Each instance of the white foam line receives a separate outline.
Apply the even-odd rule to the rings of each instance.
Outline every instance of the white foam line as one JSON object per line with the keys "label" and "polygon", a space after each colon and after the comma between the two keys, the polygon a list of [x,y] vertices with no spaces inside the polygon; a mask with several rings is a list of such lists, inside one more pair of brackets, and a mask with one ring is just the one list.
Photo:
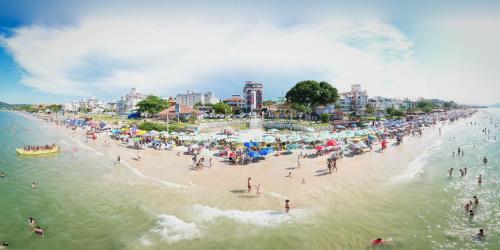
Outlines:
{"label": "white foam line", "polygon": [[271,227],[276,226],[283,223],[293,221],[291,220],[303,219],[305,216],[305,211],[301,209],[293,209],[288,213],[283,211],[269,210],[254,211],[232,210],[222,210],[214,207],[204,206],[206,205],[195,204],[193,207],[194,212],[198,218],[202,221],[207,221],[211,222],[218,218],[225,218],[230,219],[242,224],[249,224],[257,226],[267,227]]}
{"label": "white foam line", "polygon": [[189,223],[182,220],[172,215],[166,214],[161,214],[157,216],[156,225],[141,237],[141,243],[148,246],[153,244],[152,240],[156,239],[160,241],[165,241],[171,243],[183,240],[190,240],[195,239],[200,237],[200,229],[193,223]]}
{"label": "white foam line", "polygon": [[145,179],[149,179],[161,184],[169,188],[189,188],[189,186],[184,185],[166,181],[153,177],[147,176],[142,173],[138,170],[126,162],[122,160],[121,163],[121,164],[125,166],[129,169],[135,174]]}
{"label": "white foam line", "polygon": [[436,149],[441,145],[442,141],[443,140],[438,140],[428,148],[414,158],[408,165],[408,167],[404,173],[400,175],[396,176],[391,179],[391,181],[396,182],[407,181],[413,179],[418,176],[422,174],[424,171],[424,167],[427,163],[430,156],[434,151]]}

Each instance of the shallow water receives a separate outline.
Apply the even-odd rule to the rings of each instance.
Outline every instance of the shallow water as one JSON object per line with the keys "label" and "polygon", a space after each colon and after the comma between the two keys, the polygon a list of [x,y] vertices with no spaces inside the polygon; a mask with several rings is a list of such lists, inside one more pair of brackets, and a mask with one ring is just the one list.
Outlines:
{"label": "shallow water", "polygon": [[[346,183],[341,191],[324,189],[320,194],[314,193],[316,202],[309,207],[293,209],[289,216],[273,208],[257,211],[244,211],[230,208],[236,201],[229,195],[212,196],[210,204],[199,203],[203,194],[193,194],[189,189],[141,176],[130,168],[114,166],[113,160],[85,145],[83,141],[37,120],[6,112],[0,112],[0,170],[8,175],[0,180],[0,239],[10,242],[10,249],[254,249],[363,249],[376,237],[392,240],[387,249],[500,249],[500,145],[492,136],[500,137],[500,132],[491,121],[491,116],[500,121],[500,110],[489,110],[468,120],[443,128],[443,134],[415,151],[408,164],[398,164],[398,159],[393,159],[382,169],[367,169],[373,178],[354,183]],[[45,157],[23,157],[15,154],[15,148],[27,144],[53,143],[60,144],[63,152],[57,155]],[[476,216],[470,220],[461,206],[475,194],[480,200]],[[33,236],[25,220],[30,216],[35,217],[46,232],[45,238]],[[468,121],[475,121],[491,129],[490,140],[485,141],[480,126],[470,126]],[[478,228],[484,228],[487,236],[482,242],[472,238]],[[460,145],[465,151],[465,155],[452,157],[452,153]],[[458,168],[468,167],[468,175],[459,178]],[[484,185],[478,186],[475,179],[481,172]],[[480,161],[485,154],[490,162],[485,166]],[[455,168],[454,176],[448,178],[447,169]],[[282,200],[279,194],[267,194],[271,197]],[[34,180],[38,185],[35,190],[30,187]]]}

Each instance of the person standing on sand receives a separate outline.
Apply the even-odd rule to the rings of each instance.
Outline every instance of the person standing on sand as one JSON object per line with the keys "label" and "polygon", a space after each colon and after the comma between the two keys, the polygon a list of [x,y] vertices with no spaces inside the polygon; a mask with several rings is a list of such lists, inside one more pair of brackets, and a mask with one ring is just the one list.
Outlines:
{"label": "person standing on sand", "polygon": [[292,178],[292,173],[290,170],[287,176],[284,177],[287,177]]}
{"label": "person standing on sand", "polygon": [[337,162],[336,158],[333,158],[332,163],[333,167],[332,168],[332,173],[334,169],[335,171],[336,173],[338,171],[337,166],[336,160]]}
{"label": "person standing on sand", "polygon": [[301,156],[302,155],[298,155],[297,160],[297,168],[300,168],[301,166],[300,160]]}
{"label": "person standing on sand", "polygon": [[260,197],[260,192],[261,186],[259,183],[256,187],[256,191],[257,197]]}
{"label": "person standing on sand", "polygon": [[119,154],[117,157],[117,164],[120,164],[121,158]]}
{"label": "person standing on sand", "polygon": [[248,177],[247,183],[248,193],[250,193],[252,188],[251,183],[251,177]]}
{"label": "person standing on sand", "polygon": [[288,198],[285,202],[285,212],[288,213],[289,213],[290,209],[290,203],[289,205],[290,201]]}

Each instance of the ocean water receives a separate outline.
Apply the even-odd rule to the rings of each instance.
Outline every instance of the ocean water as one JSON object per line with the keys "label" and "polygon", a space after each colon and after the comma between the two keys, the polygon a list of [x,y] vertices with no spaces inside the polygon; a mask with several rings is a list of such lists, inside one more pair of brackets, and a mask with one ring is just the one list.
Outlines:
{"label": "ocean water", "polygon": [[[389,148],[402,151],[409,159],[387,159],[387,164],[377,169],[370,169],[370,178],[358,183],[348,183],[343,192],[328,189],[314,197],[315,203],[309,206],[293,209],[289,215],[272,209],[248,211],[228,208],[235,197],[224,195],[213,197],[214,202],[205,205],[203,194],[195,194],[188,188],[141,175],[129,167],[114,167],[113,160],[85,145],[84,141],[63,130],[25,116],[7,112],[0,112],[0,170],[7,175],[0,179],[0,239],[10,242],[9,249],[365,249],[374,238],[381,237],[391,242],[381,249],[500,249],[500,145],[495,136],[500,140],[500,128],[494,126],[500,122],[500,110],[479,111],[473,118],[442,127],[442,134],[423,141],[421,146],[413,150],[409,148]],[[60,144],[62,151],[59,155],[40,157],[25,157],[16,155],[15,148],[27,144],[53,143]],[[42,238],[32,234],[25,220],[33,216],[46,231],[46,236]],[[481,199],[473,219],[464,212],[463,204],[475,195]],[[473,237],[481,227],[487,236],[481,241]],[[465,150],[464,156],[451,156],[458,146]],[[461,178],[458,169],[467,167],[469,173]],[[488,139],[481,130],[486,126],[491,132]],[[479,186],[475,178],[483,174],[483,184]],[[454,176],[448,177],[447,169],[455,168]],[[484,156],[489,157],[488,165],[481,164]],[[269,193],[269,195],[281,200],[281,194]],[[33,181],[37,183],[37,189],[30,188]],[[476,121],[476,127],[469,124]]]}

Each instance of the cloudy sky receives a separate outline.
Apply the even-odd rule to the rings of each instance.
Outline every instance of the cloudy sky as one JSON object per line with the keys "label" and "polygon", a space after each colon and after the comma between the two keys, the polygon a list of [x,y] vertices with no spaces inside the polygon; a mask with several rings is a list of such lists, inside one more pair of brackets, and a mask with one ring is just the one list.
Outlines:
{"label": "cloudy sky", "polygon": [[307,79],[329,82],[341,91],[347,91],[351,84],[360,83],[370,96],[439,98],[470,104],[489,104],[500,102],[500,1],[416,1],[412,3],[401,1],[162,1],[40,1],[0,0],[0,101],[16,103],[59,102],[93,96],[107,100],[116,99],[135,86],[142,91],[170,97],[187,90],[202,91],[214,91],[217,96],[222,98],[242,92],[243,81],[252,80],[264,83],[266,100],[281,96],[296,82]]}

